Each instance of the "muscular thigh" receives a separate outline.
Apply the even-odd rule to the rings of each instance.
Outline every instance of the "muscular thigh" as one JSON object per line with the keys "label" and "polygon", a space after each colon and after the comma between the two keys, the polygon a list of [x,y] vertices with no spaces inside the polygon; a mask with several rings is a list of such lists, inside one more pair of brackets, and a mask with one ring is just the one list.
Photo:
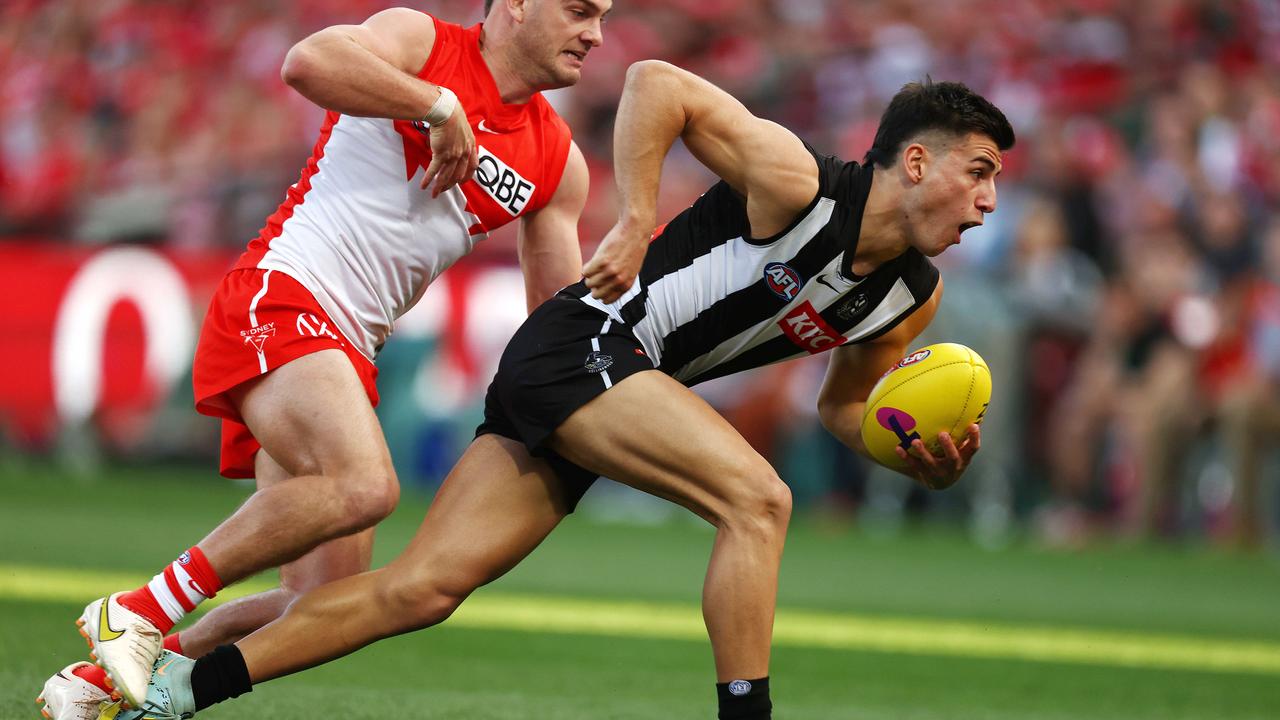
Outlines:
{"label": "muscular thigh", "polygon": [[655,370],[631,375],[575,411],[550,437],[548,446],[573,463],[646,492],[677,502],[712,522],[736,494],[777,480],[771,467],[726,420],[697,395],[667,375]]}
{"label": "muscular thigh", "polygon": [[440,590],[461,596],[505,573],[536,547],[568,513],[569,505],[563,485],[545,461],[531,456],[521,443],[488,433],[475,439],[443,482],[419,530],[403,554],[390,565],[407,573],[429,575]]}
{"label": "muscular thigh", "polygon": [[336,349],[327,349],[300,357],[253,381],[233,389],[229,394],[245,423],[273,461],[291,476],[346,473],[365,469],[383,473],[390,468],[389,453],[375,414],[357,373],[344,353]]}

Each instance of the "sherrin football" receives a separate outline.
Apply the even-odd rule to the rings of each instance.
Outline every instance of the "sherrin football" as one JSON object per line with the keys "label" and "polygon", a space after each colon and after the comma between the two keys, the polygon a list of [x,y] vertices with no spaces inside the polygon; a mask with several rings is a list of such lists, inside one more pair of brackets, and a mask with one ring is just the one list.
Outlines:
{"label": "sherrin football", "polygon": [[966,430],[971,423],[981,423],[989,403],[992,385],[990,371],[984,360],[970,348],[957,343],[938,343],[915,350],[893,365],[877,383],[869,395],[861,425],[862,438],[870,454],[881,464],[894,470],[908,470],[908,465],[897,456],[894,447],[908,448],[914,438],[920,438],[932,454],[941,454],[938,433],[948,431],[958,446],[967,435]]}

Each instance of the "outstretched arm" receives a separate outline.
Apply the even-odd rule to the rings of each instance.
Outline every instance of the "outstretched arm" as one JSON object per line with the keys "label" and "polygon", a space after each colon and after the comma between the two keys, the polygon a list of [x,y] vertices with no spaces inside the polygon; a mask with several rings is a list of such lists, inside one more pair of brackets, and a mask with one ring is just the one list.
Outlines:
{"label": "outstretched arm", "polygon": [[518,249],[520,264],[524,275],[527,306],[530,312],[560,289],[575,282],[581,277],[582,263],[577,227],[589,191],[589,174],[586,162],[576,143],[571,143],[567,160],[559,185],[548,204],[523,218],[518,231]]}
{"label": "outstretched arm", "polygon": [[[841,442],[874,462],[861,437],[861,422],[869,394],[884,372],[904,355],[908,346],[924,329],[934,316],[942,294],[941,280],[930,299],[894,329],[875,341],[844,346],[832,351],[828,371],[818,399],[819,414],[824,426]],[[940,440],[945,455],[938,459],[927,451],[920,440],[915,441],[913,455],[898,448],[899,454],[911,468],[909,476],[931,489],[942,489],[954,483],[968,465],[980,444],[980,435],[977,425],[968,428],[968,438],[958,447],[946,432]]]}
{"label": "outstretched arm", "polygon": [[346,115],[430,122],[432,158],[421,187],[425,188],[438,177],[434,195],[470,178],[478,161],[473,134],[467,122],[466,111],[449,90],[417,78],[436,41],[435,24],[429,15],[402,7],[378,12],[360,25],[338,25],[322,29],[293,46],[287,54],[280,74],[285,82],[317,105]]}
{"label": "outstretched arm", "polygon": [[753,235],[766,237],[782,229],[811,202],[818,188],[818,171],[814,159],[795,135],[778,124],[754,116],[738,100],[700,77],[669,64],[653,60],[636,63],[629,68],[615,124],[614,162],[619,198],[619,219],[583,272],[594,297],[611,303],[631,286],[639,270],[656,217],[659,180],[664,158],[679,137],[696,158],[745,197]]}

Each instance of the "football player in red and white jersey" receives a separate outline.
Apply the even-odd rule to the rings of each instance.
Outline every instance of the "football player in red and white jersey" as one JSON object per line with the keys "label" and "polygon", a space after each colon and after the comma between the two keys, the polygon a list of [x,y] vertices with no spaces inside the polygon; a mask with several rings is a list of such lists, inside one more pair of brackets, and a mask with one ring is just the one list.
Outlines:
{"label": "football player in red and white jersey", "polygon": [[[144,699],[153,664],[163,647],[197,656],[276,619],[298,593],[369,568],[374,525],[391,512],[398,499],[397,479],[373,408],[377,401],[373,359],[398,317],[416,303],[432,280],[493,230],[516,219],[529,308],[582,276],[576,225],[587,196],[588,169],[566,126],[539,92],[576,84],[586,55],[602,42],[602,22],[612,0],[487,0],[485,22],[467,29],[403,7],[377,13],[361,24],[329,27],[299,42],[288,53],[281,73],[284,81],[328,112],[312,157],[278,209],[217,290],[204,324],[193,368],[197,410],[223,419],[222,474],[256,478],[258,490],[241,508],[142,587],[91,602],[78,622],[114,689],[135,707]],[[280,567],[280,588],[222,605],[179,636],[169,634],[175,623],[222,587],[271,567]]]}

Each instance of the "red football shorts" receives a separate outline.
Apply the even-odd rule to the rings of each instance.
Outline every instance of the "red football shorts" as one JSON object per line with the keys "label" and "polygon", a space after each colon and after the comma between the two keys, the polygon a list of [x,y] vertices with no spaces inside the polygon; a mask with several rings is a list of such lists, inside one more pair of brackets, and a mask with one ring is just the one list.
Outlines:
{"label": "red football shorts", "polygon": [[221,474],[230,478],[254,478],[254,457],[261,447],[226,396],[230,389],[305,355],[327,349],[341,349],[351,361],[372,405],[376,406],[379,399],[375,384],[377,371],[372,362],[359,352],[342,334],[307,289],[291,277],[279,271],[248,268],[233,270],[219,284],[203,324],[193,364],[194,396],[198,413],[223,418],[220,467]]}

